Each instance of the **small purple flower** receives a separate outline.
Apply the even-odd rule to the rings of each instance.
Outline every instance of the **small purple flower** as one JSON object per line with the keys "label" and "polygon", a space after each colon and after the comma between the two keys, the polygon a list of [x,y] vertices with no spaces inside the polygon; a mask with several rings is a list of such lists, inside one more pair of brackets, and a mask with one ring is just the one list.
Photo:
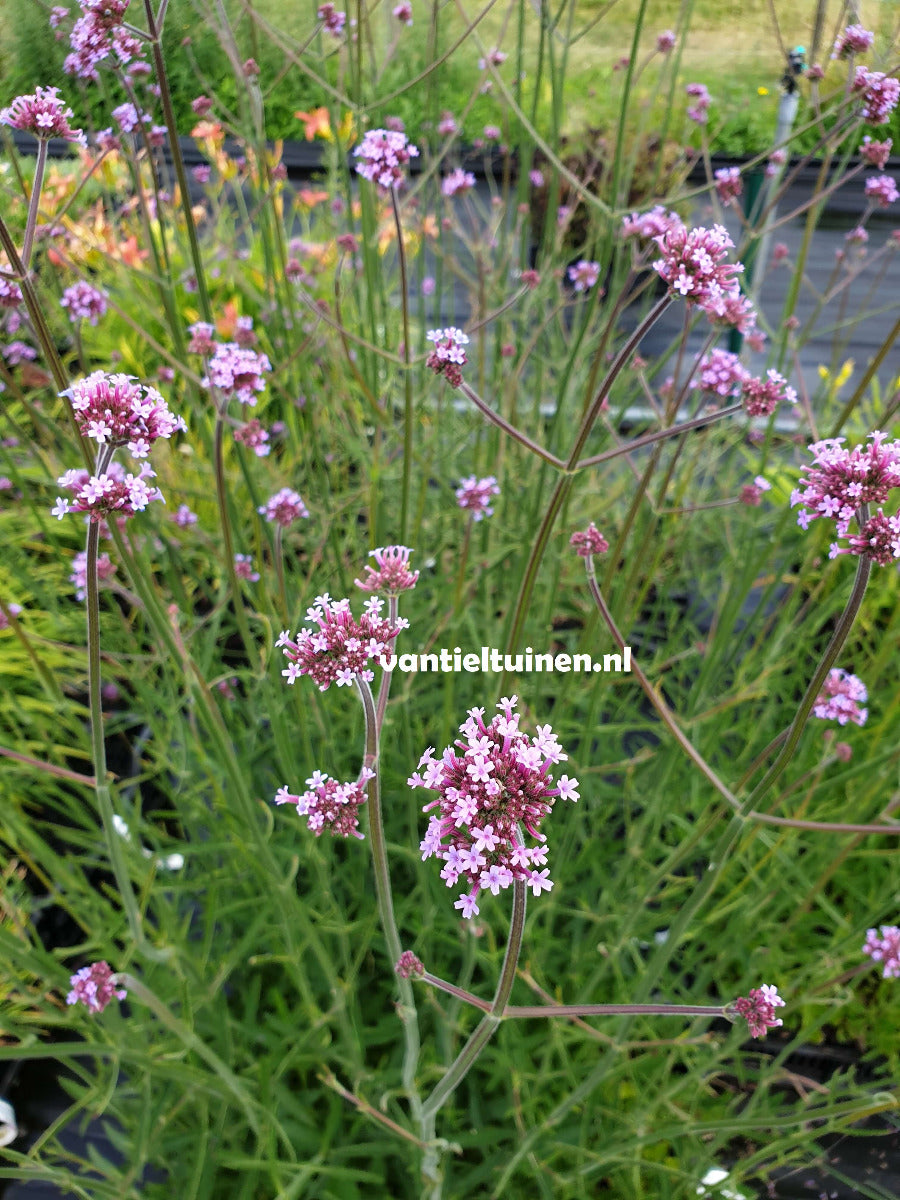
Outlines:
{"label": "small purple flower", "polygon": [[715,348],[701,360],[699,378],[696,385],[703,391],[723,397],[735,396],[750,379],[750,375],[736,354],[720,348]]}
{"label": "small purple flower", "polygon": [[873,140],[870,136],[866,135],[859,150],[860,156],[867,164],[883,170],[887,163],[892,147],[892,139],[889,138],[881,142]]}
{"label": "small purple flower", "polygon": [[320,6],[317,12],[318,19],[323,22],[323,28],[335,38],[340,38],[346,22],[346,13],[342,11],[337,11],[334,4],[329,1]]}
{"label": "small purple flower", "polygon": [[459,132],[459,127],[452,113],[448,111],[443,111],[437,127],[437,131],[441,137],[451,137]]}
{"label": "small purple flower", "polygon": [[143,53],[144,45],[124,27],[125,16],[130,0],[79,0],[83,15],[75,22],[70,37],[71,54],[65,60],[64,68],[67,73],[91,80],[98,79],[96,67],[112,53],[123,67]]}
{"label": "small purple flower", "polygon": [[283,488],[267,500],[265,504],[259,507],[257,511],[269,521],[285,528],[292,524],[295,520],[309,518],[309,513],[302,499],[298,493],[288,488]]}
{"label": "small purple flower", "polygon": [[895,179],[887,174],[867,178],[865,186],[865,196],[875,202],[877,206],[885,208],[900,198]]}
{"label": "small purple flower", "polygon": [[599,278],[600,270],[600,263],[593,261],[581,260],[569,267],[567,273],[575,292],[584,292],[595,286]]}
{"label": "small purple flower", "polygon": [[401,630],[408,627],[408,622],[400,617],[394,626],[380,616],[385,601],[373,595],[365,602],[363,615],[357,620],[352,614],[349,600],[333,601],[327,593],[316,598],[306,615],[307,620],[317,625],[319,629],[301,628],[293,641],[288,631],[283,631],[276,643],[289,660],[289,666],[281,672],[291,686],[300,675],[308,674],[322,692],[335,683],[339,686],[350,686],[357,676],[368,682],[375,678],[369,663],[390,653],[393,641]]}
{"label": "small purple flower", "polygon": [[425,968],[422,962],[412,951],[406,950],[401,953],[400,957],[395,965],[395,972],[401,977],[407,979],[412,975],[423,976]]}
{"label": "small purple flower", "polygon": [[298,815],[306,817],[309,829],[318,837],[327,829],[332,836],[352,837],[362,840],[364,836],[359,829],[359,811],[367,799],[365,785],[375,774],[370,768],[363,768],[357,782],[341,783],[317,771],[306,781],[308,789],[305,793],[297,795],[290,793],[286,786],[279,789],[274,801],[277,805],[291,803],[296,805]]}
{"label": "small purple flower", "polygon": [[852,24],[847,26],[835,41],[832,55],[832,59],[845,59],[868,51],[874,43],[874,33],[865,29],[859,24]]}
{"label": "small purple flower", "polygon": [[162,501],[163,497],[158,488],[148,485],[147,480],[156,477],[148,463],[142,463],[138,474],[126,473],[119,463],[113,462],[107,472],[92,476],[82,469],[69,470],[57,480],[60,486],[75,493],[72,501],[59,497],[51,513],[61,520],[69,511],[87,514],[92,523],[98,523],[111,517],[128,518],[143,510],[153,501]]}
{"label": "small purple flower", "polygon": [[235,574],[238,578],[253,582],[259,581],[260,577],[259,573],[253,570],[253,561],[252,556],[238,553],[234,557]]}
{"label": "small purple flower", "polygon": [[16,97],[9,106],[0,110],[0,123],[30,134],[39,139],[61,138],[86,147],[86,140],[82,130],[73,130],[69,122],[73,117],[72,110],[66,107],[58,95],[59,89],[55,87],[43,88],[38,86],[35,93]]}
{"label": "small purple flower", "polygon": [[596,554],[606,553],[609,549],[609,545],[606,539],[593,522],[583,531],[577,531],[571,535],[569,543],[580,557],[588,558]]}
{"label": "small purple flower", "polygon": [[411,572],[408,566],[409,556],[413,550],[402,546],[389,546],[370,551],[370,556],[376,560],[377,570],[367,563],[364,569],[367,573],[364,580],[356,579],[355,584],[362,590],[369,592],[378,592],[387,595],[397,595],[401,592],[412,589],[418,580],[419,571]]}
{"label": "small purple flower", "polygon": [[727,1008],[726,1015],[732,1020],[739,1016],[747,1020],[751,1036],[758,1038],[764,1037],[769,1029],[780,1027],[783,1023],[781,1019],[775,1017],[775,1010],[785,1004],[778,994],[776,986],[763,985],[759,988],[751,989],[747,998],[740,997]]}
{"label": "small purple flower", "polygon": [[743,382],[741,390],[741,400],[748,415],[755,417],[770,417],[780,402],[796,403],[797,393],[775,369],[768,369],[765,379],[748,376]]}
{"label": "small purple flower", "polygon": [[814,519],[823,518],[834,520],[838,537],[848,542],[843,548],[837,541],[830,547],[830,557],[846,554],[871,557],[877,563],[885,565],[900,559],[900,517],[885,515],[880,507],[874,515],[867,517],[856,535],[849,533],[850,522],[856,518],[861,507],[886,502],[892,490],[900,486],[900,442],[889,441],[886,433],[876,431],[868,436],[871,444],[844,449],[844,438],[825,439],[809,446],[814,465],[802,467],[808,474],[791,496],[791,507],[801,505],[797,523],[805,530]]}
{"label": "small purple flower", "polygon": [[677,214],[667,211],[662,205],[657,205],[647,213],[643,214],[634,213],[623,219],[623,234],[624,238],[637,237],[647,240],[656,238],[664,235],[673,229],[683,228],[683,224]]}
{"label": "small purple flower", "polygon": [[264,392],[266,384],[262,373],[271,371],[271,364],[267,356],[240,345],[235,341],[216,345],[209,363],[208,374],[202,381],[203,386],[215,386],[225,398],[236,397],[244,405],[255,406],[258,393]]}
{"label": "small purple flower", "polygon": [[[440,873],[449,888],[463,878],[470,889],[461,895],[454,905],[466,919],[478,914],[477,894],[487,888],[494,896],[518,880],[532,888],[535,895],[552,888],[547,861],[546,835],[541,832],[542,821],[552,812],[557,798],[578,799],[577,783],[564,774],[555,785],[549,768],[567,758],[549,725],[537,727],[537,735],[530,738],[520,730],[516,696],[502,698],[496,707],[501,711],[485,725],[483,708],[472,708],[460,730],[463,737],[436,759],[430,746],[420,758],[417,771],[408,779],[409,786],[425,788],[439,794],[423,811],[433,813],[420,848],[423,860],[434,856],[445,863]],[[537,844],[525,845],[529,838]]]}
{"label": "small purple flower", "polygon": [[508,55],[498,48],[494,48],[488,52],[486,57],[479,58],[478,63],[478,70],[485,71],[489,65],[500,66],[507,60]]}
{"label": "small purple flower", "polygon": [[771,484],[763,477],[759,475],[755,477],[753,484],[745,485],[741,490],[739,497],[740,502],[746,505],[755,507],[760,506],[763,494],[771,489]]}
{"label": "small purple flower", "polygon": [[35,348],[19,340],[15,340],[0,348],[0,352],[9,366],[16,366],[28,361],[34,361],[37,357],[37,352]]}
{"label": "small purple flower", "polygon": [[456,327],[427,331],[426,338],[434,344],[434,348],[426,358],[426,366],[437,374],[443,374],[451,387],[459,387],[462,382],[462,374],[461,367],[467,363],[467,356],[464,348],[469,342],[468,336]]}
{"label": "small purple flower", "polygon": [[900,978],[900,927],[896,926],[882,925],[879,931],[869,928],[862,952],[883,965],[883,978]]}
{"label": "small purple flower", "polygon": [[252,419],[234,432],[235,441],[252,449],[258,457],[267,457],[271,450],[269,434],[258,419]]}
{"label": "small purple flower", "polygon": [[412,4],[407,0],[402,0],[402,2],[396,5],[392,10],[392,14],[397,21],[407,26],[413,25],[413,15]]}
{"label": "small purple flower", "polygon": [[198,516],[185,504],[181,504],[177,510],[171,516],[171,520],[177,525],[182,528],[188,528],[198,523]]}
{"label": "small purple flower", "polygon": [[743,184],[739,167],[731,167],[729,168],[722,168],[715,171],[715,184],[718,196],[722,204],[728,204],[740,197],[743,190]]}
{"label": "small purple flower", "polygon": [[0,277],[0,309],[13,309],[21,305],[23,298],[21,290],[18,284],[12,281]]}
{"label": "small purple flower", "polygon": [[354,155],[360,160],[356,165],[357,172],[363,177],[386,189],[402,186],[405,178],[404,170],[412,157],[417,157],[419,152],[416,146],[410,143],[405,134],[385,129],[376,129],[366,133],[361,144],[355,148]]}
{"label": "small purple flower", "polygon": [[685,93],[694,100],[694,104],[687,109],[688,118],[698,124],[706,124],[708,119],[708,112],[711,102],[711,97],[705,85],[698,82],[686,84]]}
{"label": "small purple flower", "polygon": [[206,356],[211,355],[216,346],[215,337],[216,331],[213,325],[203,322],[197,322],[188,327],[187,331],[190,336],[188,347],[190,353]]}
{"label": "small purple flower", "polygon": [[724,261],[728,250],[735,246],[724,227],[717,224],[708,229],[699,226],[690,230],[680,222],[654,238],[663,255],[651,265],[669,286],[671,294],[681,296],[690,304],[696,304],[721,316],[724,300],[740,296],[736,277],[744,270],[740,263],[731,264]]}
{"label": "small purple flower", "polygon": [[473,475],[463,480],[455,493],[459,507],[464,510],[469,511],[474,521],[482,521],[484,517],[493,515],[493,509],[490,505],[490,498],[495,495],[500,495],[500,489],[494,476],[478,479]]}
{"label": "small purple flower", "polygon": [[441,187],[442,194],[447,197],[465,193],[473,189],[476,184],[475,176],[461,168],[457,168],[444,178]]}
{"label": "small purple flower", "polygon": [[674,49],[677,40],[674,32],[670,29],[664,31],[657,35],[656,42],[657,51],[662,54],[668,54]]}
{"label": "small purple flower", "polygon": [[868,701],[867,689],[859,678],[839,668],[834,668],[829,673],[821,693],[817,699],[813,709],[814,716],[821,719],[835,720],[843,727],[849,721],[861,727],[868,717],[868,710],[862,706]]}
{"label": "small purple flower", "polygon": [[140,129],[143,123],[147,121],[147,115],[139,112],[132,102],[126,102],[112,110],[112,116],[123,133],[132,133]]}
{"label": "small purple flower", "polygon": [[82,435],[95,440],[98,444],[115,447],[126,446],[136,458],[145,458],[155,440],[170,438],[174,432],[187,430],[185,422],[170,411],[162,395],[153,387],[140,384],[132,377],[123,374],[109,375],[99,371],[74,384],[60,395],[68,396],[74,411],[76,423]]}
{"label": "small purple flower", "polygon": [[6,611],[0,607],[0,631],[5,630],[10,624],[7,614],[7,611],[12,617],[17,618],[23,611],[22,606],[15,603],[7,603],[5,606]]}
{"label": "small purple flower", "polygon": [[92,326],[96,326],[99,319],[107,312],[107,302],[105,294],[84,281],[79,281],[65,289],[60,302],[61,306],[67,309],[70,320],[74,323],[79,320],[88,320]]}
{"label": "small purple flower", "polygon": [[881,72],[868,70],[860,65],[856,70],[851,92],[861,94],[863,102],[862,115],[864,120],[872,124],[883,124],[887,122],[900,97],[900,81]]}
{"label": "small purple flower", "polygon": [[66,998],[67,1004],[72,1005],[81,1002],[93,1013],[101,1013],[114,997],[121,1000],[126,998],[127,993],[124,988],[116,988],[117,979],[106,961],[99,961],[76,972],[70,979],[71,989]]}

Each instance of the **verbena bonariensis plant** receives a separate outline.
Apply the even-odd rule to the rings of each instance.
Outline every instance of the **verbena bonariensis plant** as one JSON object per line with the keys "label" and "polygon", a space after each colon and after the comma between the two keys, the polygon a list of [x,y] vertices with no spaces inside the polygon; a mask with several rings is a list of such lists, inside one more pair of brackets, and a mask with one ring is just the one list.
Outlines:
{"label": "verbena bonariensis plant", "polygon": [[[900,700],[886,686],[898,633],[900,447],[890,433],[898,402],[889,328],[848,398],[845,344],[867,315],[857,289],[893,278],[893,238],[862,254],[893,194],[884,126],[898,98],[887,51],[859,25],[840,32],[828,77],[811,80],[799,132],[821,164],[819,187],[797,201],[787,143],[747,167],[715,170],[716,86],[677,72],[686,28],[649,30],[643,4],[618,79],[622,103],[603,155],[581,175],[561,120],[579,13],[549,29],[522,6],[515,41],[488,13],[461,13],[459,28],[412,5],[349,15],[329,4],[282,36],[256,7],[197,0],[229,77],[209,80],[192,49],[162,43],[181,18],[175,1],[82,0],[76,11],[47,10],[68,65],[91,97],[108,87],[109,126],[83,141],[57,77],[10,101],[2,122],[35,137],[34,165],[16,158],[0,228],[3,347],[0,610],[4,835],[2,945],[6,1059],[53,1057],[71,1071],[72,1112],[108,1112],[122,1156],[85,1182],[62,1142],[13,1143],[5,1176],[63,1180],[79,1194],[123,1196],[589,1195],[695,1195],[709,1166],[726,1161],[737,1184],[813,1161],[816,1135],[892,1109],[893,1096],[846,1077],[810,1089],[785,1060],[792,1046],[827,1035],[857,1042],[897,1072],[896,725]],[[297,116],[324,147],[324,176],[294,192],[265,133],[268,90],[281,70],[312,81],[318,102]],[[860,216],[823,286],[800,307],[823,200],[849,177]],[[664,141],[683,133],[675,165],[649,160],[639,84],[653,78],[668,101]],[[836,331],[818,394],[809,388],[809,341],[828,311]],[[442,83],[450,66],[472,81],[468,100],[445,112]],[[766,270],[785,273],[782,313],[758,302]],[[173,84],[193,73],[192,122],[179,125]],[[742,185],[755,165],[765,172],[760,202],[742,209]],[[666,191],[695,161],[706,164],[705,185]],[[80,147],[78,161],[49,162],[51,136]],[[178,134],[190,133],[206,159],[189,172]],[[770,241],[803,220],[793,248]]]}

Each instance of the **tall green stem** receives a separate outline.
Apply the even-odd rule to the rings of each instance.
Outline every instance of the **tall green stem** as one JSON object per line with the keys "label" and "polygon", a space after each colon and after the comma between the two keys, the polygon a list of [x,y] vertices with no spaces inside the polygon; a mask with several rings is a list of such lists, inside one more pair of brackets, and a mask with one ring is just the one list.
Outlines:
{"label": "tall green stem", "polygon": [[[369,830],[379,914],[392,965],[396,965],[402,953],[402,946],[395,918],[380,794],[379,733],[375,701],[368,683],[357,675],[355,681],[365,715],[365,765],[374,773],[366,783]],[[403,1084],[413,1118],[418,1122],[421,1118],[422,1106],[415,1079],[420,1049],[418,1018],[413,989],[409,979],[398,976],[397,981],[400,997],[398,1012],[404,1031],[404,1057],[402,1071]]]}
{"label": "tall green stem", "polygon": [[[99,583],[97,570],[100,524],[92,520],[88,526],[86,549],[86,597],[89,705],[92,759],[96,784],[95,791],[109,857],[116,883],[127,918],[131,935],[137,947],[146,948],[141,916],[125,859],[122,837],[116,828],[110,789],[108,784],[101,693]],[[98,456],[95,474],[103,474],[109,467],[114,452],[104,447]]]}
{"label": "tall green stem", "polygon": [[513,984],[523,936],[526,909],[527,883],[517,878],[514,882],[513,908],[505,956],[494,999],[489,1012],[485,1014],[463,1048],[426,1101],[423,1107],[423,1119],[433,1124],[434,1116],[453,1093],[481,1053],[502,1019]]}
{"label": "tall green stem", "polygon": [[411,357],[407,268],[402,226],[396,189],[391,187],[391,200],[397,238],[401,296],[401,308],[403,331],[404,385],[404,434],[400,526],[400,541],[405,543],[408,529],[413,443],[412,380],[410,369]]}
{"label": "tall green stem", "polygon": [[[849,634],[861,606],[871,572],[872,559],[864,555],[858,558],[857,571],[850,597],[836,625],[830,641],[787,732],[780,753],[752,792],[743,806],[744,811],[754,808],[763,796],[776,782],[790,762],[812,708],[821,692],[823,685]],[[859,525],[863,524],[864,517],[861,509],[859,516]]]}

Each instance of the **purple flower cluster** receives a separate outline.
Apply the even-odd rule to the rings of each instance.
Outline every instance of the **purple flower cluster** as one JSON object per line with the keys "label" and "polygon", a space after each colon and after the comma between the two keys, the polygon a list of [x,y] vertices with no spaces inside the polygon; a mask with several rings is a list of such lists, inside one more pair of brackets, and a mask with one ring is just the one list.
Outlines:
{"label": "purple flower cluster", "polygon": [[374,771],[364,767],[356,783],[341,783],[318,771],[306,780],[308,790],[300,795],[290,793],[286,785],[280,788],[275,797],[275,804],[296,804],[298,815],[307,817],[308,827],[319,837],[326,829],[334,836],[363,838],[358,821],[360,808],[366,800],[365,783],[374,776]]}
{"label": "purple flower cluster", "polygon": [[257,457],[265,457],[270,453],[269,434],[258,419],[253,419],[236,430],[234,434],[235,441],[253,450]]}
{"label": "purple flower cluster", "polygon": [[865,29],[859,24],[851,24],[846,27],[835,41],[832,55],[832,59],[846,59],[861,53],[866,53],[874,43],[874,33]]}
{"label": "purple flower cluster", "polygon": [[[271,363],[266,355],[242,346],[235,342],[216,345],[208,366],[208,374],[202,381],[203,386],[214,386],[227,398],[236,397],[243,405],[256,406],[256,393],[264,392],[266,384],[262,373],[271,371]],[[200,334],[193,332],[191,348],[202,341]]]}
{"label": "purple flower cluster", "polygon": [[484,517],[493,515],[493,509],[490,505],[490,497],[500,494],[500,489],[495,477],[491,476],[479,479],[473,475],[463,480],[455,493],[459,507],[470,512],[474,521],[481,521]]}
{"label": "purple flower cluster", "polygon": [[778,994],[776,986],[763,985],[759,988],[751,989],[748,996],[739,998],[729,1006],[727,1012],[730,1017],[740,1016],[747,1020],[750,1033],[753,1037],[760,1038],[764,1037],[768,1029],[780,1027],[783,1023],[781,1019],[775,1017],[775,1010],[785,1004]]}
{"label": "purple flower cluster", "polygon": [[458,167],[444,178],[441,187],[442,194],[446,197],[450,197],[460,194],[464,194],[474,188],[476,184],[475,175]]}
{"label": "purple flower cluster", "polygon": [[747,414],[755,417],[768,417],[773,413],[780,402],[797,403],[797,391],[788,385],[784,377],[774,369],[768,369],[765,379],[748,376],[742,383],[741,398]]}
{"label": "purple flower cluster", "polygon": [[705,85],[697,81],[686,85],[685,92],[694,102],[687,110],[687,117],[698,124],[706,124],[708,119],[708,110],[711,103],[711,97]]}
{"label": "purple flower cluster", "polygon": [[727,252],[735,246],[723,225],[714,225],[710,230],[700,226],[689,230],[680,222],[654,238],[663,256],[652,263],[653,267],[669,286],[671,292],[705,308],[714,307],[718,301],[737,292],[738,286],[736,278],[743,270],[742,265],[724,262]]}
{"label": "purple flower cluster", "polygon": [[335,5],[329,1],[318,7],[317,16],[323,24],[323,28],[335,38],[340,38],[346,22],[346,12],[336,10]]}
{"label": "purple flower cluster", "polygon": [[72,385],[62,394],[70,399],[80,433],[100,444],[113,447],[126,446],[136,459],[146,457],[153,443],[161,438],[168,439],[174,432],[187,430],[185,422],[170,411],[162,395],[153,387],[140,384],[132,377],[122,374],[109,375],[99,371]]}
{"label": "purple flower cluster", "polygon": [[880,927],[880,932],[873,929],[868,929],[865,943],[862,948],[862,952],[883,965],[883,978],[900,978],[900,927],[884,925]]}
{"label": "purple flower cluster", "polygon": [[573,533],[569,542],[579,556],[586,558],[599,554],[607,552],[609,548],[608,542],[592,521],[586,530]]}
{"label": "purple flower cluster", "polygon": [[837,536],[847,540],[848,546],[842,547],[836,542],[830,548],[830,558],[840,554],[867,555],[883,566],[900,558],[900,517],[885,515],[879,506],[875,515],[865,518],[857,534],[851,535],[848,528],[862,505],[884,504],[893,488],[900,487],[900,442],[887,440],[887,433],[876,431],[869,435],[870,444],[849,449],[844,448],[844,438],[825,439],[809,446],[815,465],[801,468],[808,473],[802,487],[793,491],[790,506],[802,505],[797,522],[805,530],[813,519],[824,518],[835,520]]}
{"label": "purple flower cluster", "polygon": [[748,506],[756,507],[760,505],[763,494],[771,489],[771,485],[763,476],[759,475],[754,478],[754,482],[743,486],[739,496],[739,501]]}
{"label": "purple flower cluster", "polygon": [[113,52],[121,65],[127,65],[133,58],[140,57],[144,45],[125,28],[125,16],[130,0],[78,0],[83,14],[74,24],[70,38],[71,53],[67,56],[64,66],[66,73],[82,78],[97,80],[97,65]]}
{"label": "purple flower cluster", "polygon": [[874,201],[877,206],[885,208],[900,198],[895,179],[887,174],[867,178],[865,186],[865,194],[867,198]]}
{"label": "purple flower cluster", "polygon": [[672,229],[683,228],[683,224],[677,214],[667,210],[661,205],[656,205],[648,212],[643,214],[635,213],[623,219],[623,237],[638,237],[645,240],[655,239],[666,234]]}
{"label": "purple flower cluster", "polygon": [[235,573],[238,578],[246,580],[250,582],[256,582],[260,580],[260,574],[253,569],[253,560],[251,555],[237,553],[234,556]]}
{"label": "purple flower cluster", "polygon": [[0,309],[13,309],[18,307],[23,302],[23,296],[20,288],[18,284],[12,281],[0,277]]}
{"label": "purple flower cluster", "polygon": [[723,204],[727,204],[741,196],[743,191],[743,184],[740,170],[737,166],[728,168],[721,168],[715,171],[715,185],[719,199]]}
{"label": "purple flower cluster", "polygon": [[360,160],[356,165],[357,172],[363,177],[387,189],[400,186],[404,181],[404,169],[412,157],[418,157],[418,148],[410,142],[404,133],[385,129],[376,129],[366,133],[361,143],[354,151],[354,156]]}
{"label": "purple flower cluster", "polygon": [[69,122],[75,115],[58,96],[59,88],[44,88],[37,86],[35,93],[16,97],[9,106],[0,110],[0,123],[30,134],[39,139],[61,138],[86,147],[86,138],[81,130],[73,130]]}
{"label": "purple flower cluster", "polygon": [[[547,861],[546,836],[540,832],[542,822],[552,810],[557,797],[578,801],[578,782],[563,774],[555,787],[549,767],[567,759],[549,725],[538,727],[536,736],[530,738],[519,729],[519,714],[515,712],[516,696],[499,700],[500,712],[485,726],[483,708],[472,708],[460,730],[465,740],[445,749],[440,760],[434,758],[433,748],[428,748],[408,782],[411,787],[421,787],[440,793],[423,811],[434,811],[421,846],[423,860],[435,856],[445,862],[440,874],[450,888],[462,877],[470,887],[454,904],[466,919],[478,914],[477,895],[484,888],[496,895],[517,880],[525,882],[537,895],[552,888]],[[532,838],[537,844],[529,848],[525,838]]]}
{"label": "purple flower cluster", "polygon": [[900,97],[900,81],[879,71],[870,71],[861,65],[856,71],[851,91],[861,95],[863,102],[862,115],[864,120],[872,124],[883,124],[887,122]]}
{"label": "purple flower cluster", "polygon": [[697,383],[700,390],[724,397],[735,396],[751,378],[749,373],[735,353],[719,348],[715,348],[701,360],[699,377]]}
{"label": "purple flower cluster", "polygon": [[307,610],[306,619],[317,624],[318,630],[302,628],[293,641],[288,631],[283,631],[276,644],[281,647],[290,664],[282,673],[290,685],[301,675],[308,674],[323,692],[334,682],[339,686],[350,686],[356,675],[369,683],[375,676],[368,663],[388,654],[392,643],[401,629],[408,627],[408,622],[401,617],[394,626],[380,616],[385,602],[374,595],[365,602],[363,615],[358,620],[352,616],[349,599],[334,601],[326,592]]}
{"label": "purple flower cluster", "polygon": [[107,962],[99,961],[76,972],[70,979],[71,989],[66,998],[67,1004],[72,1005],[80,1002],[85,1004],[90,1012],[101,1013],[113,998],[125,999],[127,994],[124,988],[116,988],[116,978]]}
{"label": "purple flower cluster", "polygon": [[461,367],[468,361],[464,347],[469,341],[468,336],[456,327],[447,328],[428,331],[425,337],[434,344],[434,348],[426,358],[426,366],[438,374],[443,374],[452,387],[458,387],[462,381]]}
{"label": "purple flower cluster", "polygon": [[813,709],[814,716],[821,719],[835,720],[842,726],[850,722],[862,727],[868,717],[868,710],[862,706],[868,701],[867,688],[858,677],[839,668],[834,668],[829,673],[821,693],[817,699]]}
{"label": "purple flower cluster", "polygon": [[860,148],[859,153],[864,162],[882,171],[886,165],[892,148],[892,139],[889,138],[882,142],[876,141],[866,135]]}
{"label": "purple flower cluster", "polygon": [[600,264],[594,261],[581,260],[569,267],[567,273],[575,292],[584,292],[596,285],[600,272]]}
{"label": "purple flower cluster", "polygon": [[409,979],[411,975],[423,976],[424,972],[424,966],[420,959],[411,951],[407,950],[402,952],[395,966],[395,971],[400,977]]}
{"label": "purple flower cluster", "polygon": [[107,310],[107,302],[105,294],[85,281],[79,281],[64,290],[60,305],[68,310],[69,319],[74,323],[79,320],[88,320],[92,326],[96,326],[100,318],[104,316]]}
{"label": "purple flower cluster", "polygon": [[92,476],[84,469],[73,469],[60,476],[57,481],[60,486],[75,493],[72,501],[59,497],[51,511],[60,521],[69,511],[88,513],[91,522],[99,522],[113,515],[124,519],[144,510],[151,502],[164,499],[158,488],[148,485],[147,480],[155,477],[155,473],[147,463],[142,463],[138,474],[126,473],[122,465],[114,461],[105,473]]}
{"label": "purple flower cluster", "polygon": [[211,355],[216,346],[216,331],[214,326],[205,322],[197,322],[188,327],[187,331],[190,336],[188,347],[189,353],[205,356]]}
{"label": "purple flower cluster", "polygon": [[370,551],[370,557],[374,557],[377,565],[377,570],[367,563],[364,569],[367,573],[365,579],[353,581],[363,591],[383,593],[387,595],[397,595],[401,592],[412,589],[418,580],[419,571],[411,572],[408,565],[409,556],[412,550],[402,546],[388,546]]}
{"label": "purple flower cluster", "polygon": [[296,520],[308,518],[309,513],[300,495],[294,490],[287,488],[283,488],[267,500],[265,504],[258,508],[258,512],[270,522],[286,528]]}

